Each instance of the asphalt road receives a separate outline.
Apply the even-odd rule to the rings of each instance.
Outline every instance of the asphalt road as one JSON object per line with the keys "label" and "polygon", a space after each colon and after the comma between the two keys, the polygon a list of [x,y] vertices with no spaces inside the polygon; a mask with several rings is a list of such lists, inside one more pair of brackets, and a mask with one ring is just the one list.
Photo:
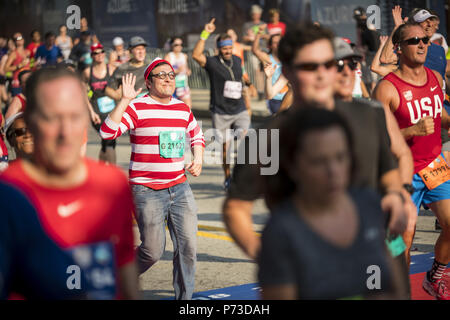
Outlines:
{"label": "asphalt road", "polygon": [[[196,178],[188,175],[188,180],[194,193],[198,208],[198,258],[195,287],[195,292],[210,290],[256,282],[256,265],[243,254],[227,233],[222,220],[221,209],[224,198],[223,182],[224,178],[221,164],[211,164],[212,161],[205,161],[201,176]],[[173,297],[172,276],[172,263],[173,249],[171,240],[167,231],[166,251],[161,260],[140,277],[140,285],[143,299],[164,299]],[[418,223],[412,254],[428,253],[433,251],[434,244],[439,234],[434,229],[435,218],[430,211],[422,211]],[[194,106],[197,102],[198,109],[193,109],[197,119],[201,122],[204,131],[212,127],[205,104],[208,99],[203,92],[198,92],[196,101],[194,96]],[[127,173],[131,149],[128,135],[118,138],[117,149],[118,165]],[[259,200],[254,206],[254,228],[256,232],[261,231],[268,216],[268,211],[263,201]],[[88,157],[97,158],[100,147],[100,140],[96,132],[91,128],[89,132],[89,139],[87,153]],[[255,115],[256,123],[262,119],[266,114],[263,106],[259,103]],[[135,226],[135,235],[136,245],[139,245],[139,232]],[[205,158],[209,159],[213,156],[210,152],[205,152]]]}

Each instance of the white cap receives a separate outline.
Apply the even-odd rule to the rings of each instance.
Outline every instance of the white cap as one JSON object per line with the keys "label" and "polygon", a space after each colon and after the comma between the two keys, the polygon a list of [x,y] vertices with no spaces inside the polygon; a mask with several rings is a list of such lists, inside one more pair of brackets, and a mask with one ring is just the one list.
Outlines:
{"label": "white cap", "polygon": [[123,45],[124,43],[123,39],[120,37],[115,37],[112,42],[114,46],[116,46]]}
{"label": "white cap", "polygon": [[429,18],[433,17],[438,18],[437,16],[432,14],[428,11],[424,9],[422,9],[413,16],[414,21],[418,23],[420,23],[428,19]]}
{"label": "white cap", "polygon": [[9,129],[16,119],[23,117],[23,112],[19,112],[11,116],[5,120],[5,132],[8,132]]}

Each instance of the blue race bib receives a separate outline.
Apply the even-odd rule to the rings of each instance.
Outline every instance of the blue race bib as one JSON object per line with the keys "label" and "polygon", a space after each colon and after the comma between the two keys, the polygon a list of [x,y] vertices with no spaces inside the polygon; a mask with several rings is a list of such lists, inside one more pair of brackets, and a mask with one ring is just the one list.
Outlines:
{"label": "blue race bib", "polygon": [[100,112],[103,113],[110,113],[115,107],[115,101],[107,96],[102,97],[97,99],[97,104]]}

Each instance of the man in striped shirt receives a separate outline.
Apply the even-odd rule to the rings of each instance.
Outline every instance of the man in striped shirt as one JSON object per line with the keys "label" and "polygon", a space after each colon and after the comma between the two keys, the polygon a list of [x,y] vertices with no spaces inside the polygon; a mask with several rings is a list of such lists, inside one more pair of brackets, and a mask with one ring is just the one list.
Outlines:
{"label": "man in striped shirt", "polygon": [[[202,160],[205,143],[202,131],[188,106],[181,101],[172,98],[175,88],[175,72],[168,61],[157,58],[147,67],[144,77],[149,94],[135,99],[143,89],[135,90],[136,77],[130,73],[123,77],[122,98],[117,106],[109,115],[99,131],[103,139],[115,139],[129,129],[132,151],[129,172],[129,179],[133,191],[136,207],[136,214],[142,242],[137,251],[139,273],[142,274],[160,259],[165,249],[165,219],[167,223],[174,248],[174,286],[176,299],[191,299],[194,288],[196,257],[197,209],[191,188],[186,180],[185,169],[194,176],[199,176],[202,168]],[[189,138],[194,160],[184,168],[184,155],[186,136]]]}

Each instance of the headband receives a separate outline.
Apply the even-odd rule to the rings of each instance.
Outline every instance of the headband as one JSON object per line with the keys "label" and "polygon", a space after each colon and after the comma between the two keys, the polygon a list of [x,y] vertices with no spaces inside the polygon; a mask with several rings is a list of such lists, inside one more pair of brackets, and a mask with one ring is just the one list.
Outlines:
{"label": "headband", "polygon": [[225,40],[223,40],[218,42],[217,46],[219,47],[217,48],[221,48],[225,46],[231,46],[233,45],[233,41],[229,39]]}
{"label": "headband", "polygon": [[151,72],[155,67],[157,65],[160,63],[164,63],[169,65],[173,72],[174,70],[171,64],[166,60],[162,59],[158,57],[154,59],[146,69],[144,75],[144,79],[147,80]]}

